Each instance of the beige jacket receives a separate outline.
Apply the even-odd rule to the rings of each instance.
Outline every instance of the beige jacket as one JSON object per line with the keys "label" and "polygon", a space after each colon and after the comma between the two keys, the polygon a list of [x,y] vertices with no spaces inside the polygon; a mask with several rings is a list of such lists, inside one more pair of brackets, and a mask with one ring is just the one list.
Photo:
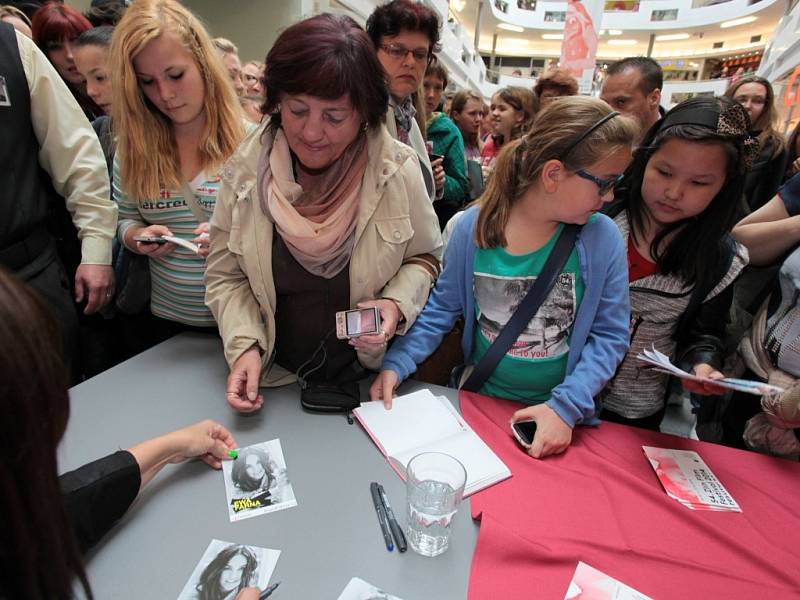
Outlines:
{"label": "beige jacket", "polygon": [[[222,170],[222,180],[216,207],[210,223],[210,248],[205,275],[206,301],[217,321],[224,344],[225,357],[231,367],[246,350],[257,344],[264,356],[261,385],[282,385],[294,381],[294,375],[272,363],[274,349],[276,292],[272,272],[273,223],[262,211],[256,186],[258,161],[262,146],[263,125],[248,135]],[[405,321],[398,329],[400,336],[412,325],[425,304],[433,282],[428,272],[420,266],[402,263],[412,256],[429,253],[441,259],[442,243],[437,220],[424,186],[416,153],[391,137],[384,126],[368,133],[368,163],[362,183],[359,215],[349,270],[351,308],[364,299],[387,298],[397,301]],[[383,356],[359,353],[360,362],[370,368],[379,368]]]}

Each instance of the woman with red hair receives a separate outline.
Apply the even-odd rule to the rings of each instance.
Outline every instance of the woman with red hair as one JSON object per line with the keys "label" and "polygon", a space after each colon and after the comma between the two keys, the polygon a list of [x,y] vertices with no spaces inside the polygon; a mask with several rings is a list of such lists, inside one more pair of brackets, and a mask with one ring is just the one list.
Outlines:
{"label": "woman with red hair", "polygon": [[54,2],[49,2],[38,9],[34,14],[32,20],[33,39],[49,60],[66,83],[90,121],[105,113],[86,94],[82,77],[75,67],[72,44],[79,35],[92,27],[90,22],[81,14],[68,5]]}

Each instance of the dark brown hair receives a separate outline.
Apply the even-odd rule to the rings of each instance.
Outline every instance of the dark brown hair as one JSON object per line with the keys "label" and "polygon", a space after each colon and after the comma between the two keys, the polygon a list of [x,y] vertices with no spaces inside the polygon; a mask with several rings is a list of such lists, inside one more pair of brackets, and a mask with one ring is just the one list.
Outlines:
{"label": "dark brown hair", "polygon": [[447,68],[437,60],[435,59],[426,69],[424,77],[434,76],[441,80],[443,84],[443,88],[446,88],[448,84],[448,78],[449,76]]}
{"label": "dark brown hair", "polygon": [[414,32],[418,31],[424,33],[429,39],[431,53],[439,50],[439,31],[440,25],[438,17],[435,12],[423,4],[410,0],[393,0],[375,8],[366,23],[366,30],[376,49],[380,46],[382,36],[396,36],[405,30]]}
{"label": "dark brown hair", "polygon": [[[472,91],[468,90],[461,90],[454,95],[450,107],[450,116],[455,123],[454,113],[463,114],[469,100],[474,100],[480,103],[482,112],[485,108],[484,101],[479,95]],[[476,132],[468,138],[466,134],[459,127],[466,147],[479,148],[479,132]]]}
{"label": "dark brown hair", "polygon": [[279,105],[284,94],[304,94],[327,99],[336,99],[346,94],[363,121],[371,128],[376,127],[384,120],[389,98],[384,71],[370,39],[361,27],[350,17],[325,13],[299,22],[284,30],[278,38],[266,57],[267,71],[265,76],[266,98],[261,111],[270,116],[270,128],[274,130],[280,126]]}
{"label": "dark brown hair", "polygon": [[87,597],[91,596],[78,548],[62,502],[57,473],[56,448],[64,433],[69,415],[68,378],[62,359],[62,339],[58,325],[39,297],[4,268],[0,268],[0,529],[3,533],[0,549],[0,597],[33,600],[65,599],[73,597],[73,578],[80,579]]}
{"label": "dark brown hair", "polygon": [[498,90],[495,94],[517,111],[523,112],[523,120],[515,124],[511,132],[511,140],[498,139],[498,135],[494,137],[495,141],[499,146],[525,135],[530,129],[538,111],[538,102],[537,98],[532,91],[526,88],[518,86],[508,86]]}

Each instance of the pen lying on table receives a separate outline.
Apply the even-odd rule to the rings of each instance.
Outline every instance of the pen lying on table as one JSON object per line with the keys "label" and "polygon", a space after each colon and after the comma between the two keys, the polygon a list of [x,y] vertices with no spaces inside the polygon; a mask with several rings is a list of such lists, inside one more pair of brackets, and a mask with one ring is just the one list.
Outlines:
{"label": "pen lying on table", "polygon": [[390,553],[393,549],[392,537],[388,526],[386,512],[380,494],[379,484],[375,482],[372,482],[370,488],[374,506],[387,549]]}
{"label": "pen lying on table", "polygon": [[258,596],[259,600],[264,600],[270,596],[277,588],[280,584],[280,581],[270,585],[265,588]]}
{"label": "pen lying on table", "polygon": [[390,529],[394,538],[395,544],[399,552],[405,552],[407,548],[406,538],[396,519],[387,497],[385,490],[382,485],[378,484],[378,487],[383,505],[386,513]]}

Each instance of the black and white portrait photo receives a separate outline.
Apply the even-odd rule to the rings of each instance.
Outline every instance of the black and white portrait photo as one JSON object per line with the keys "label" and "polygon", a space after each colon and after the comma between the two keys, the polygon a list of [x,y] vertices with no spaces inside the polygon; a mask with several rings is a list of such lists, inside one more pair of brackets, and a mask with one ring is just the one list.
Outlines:
{"label": "black and white portrait photo", "polygon": [[2,76],[0,76],[0,106],[11,106],[8,89],[5,78]]}
{"label": "black and white portrait photo", "polygon": [[339,596],[338,600],[402,600],[396,596],[387,593],[373,585],[357,577],[353,577]]}
{"label": "black and white portrait photo", "polygon": [[209,545],[177,600],[233,600],[242,589],[253,586],[263,589],[267,587],[280,555],[280,551],[222,541],[214,539]]}
{"label": "black and white portrait photo", "polygon": [[288,478],[286,467],[279,439],[276,439],[239,449],[237,459],[223,462],[223,476],[228,504],[228,511],[231,522],[292,507],[297,505],[293,490]]}

